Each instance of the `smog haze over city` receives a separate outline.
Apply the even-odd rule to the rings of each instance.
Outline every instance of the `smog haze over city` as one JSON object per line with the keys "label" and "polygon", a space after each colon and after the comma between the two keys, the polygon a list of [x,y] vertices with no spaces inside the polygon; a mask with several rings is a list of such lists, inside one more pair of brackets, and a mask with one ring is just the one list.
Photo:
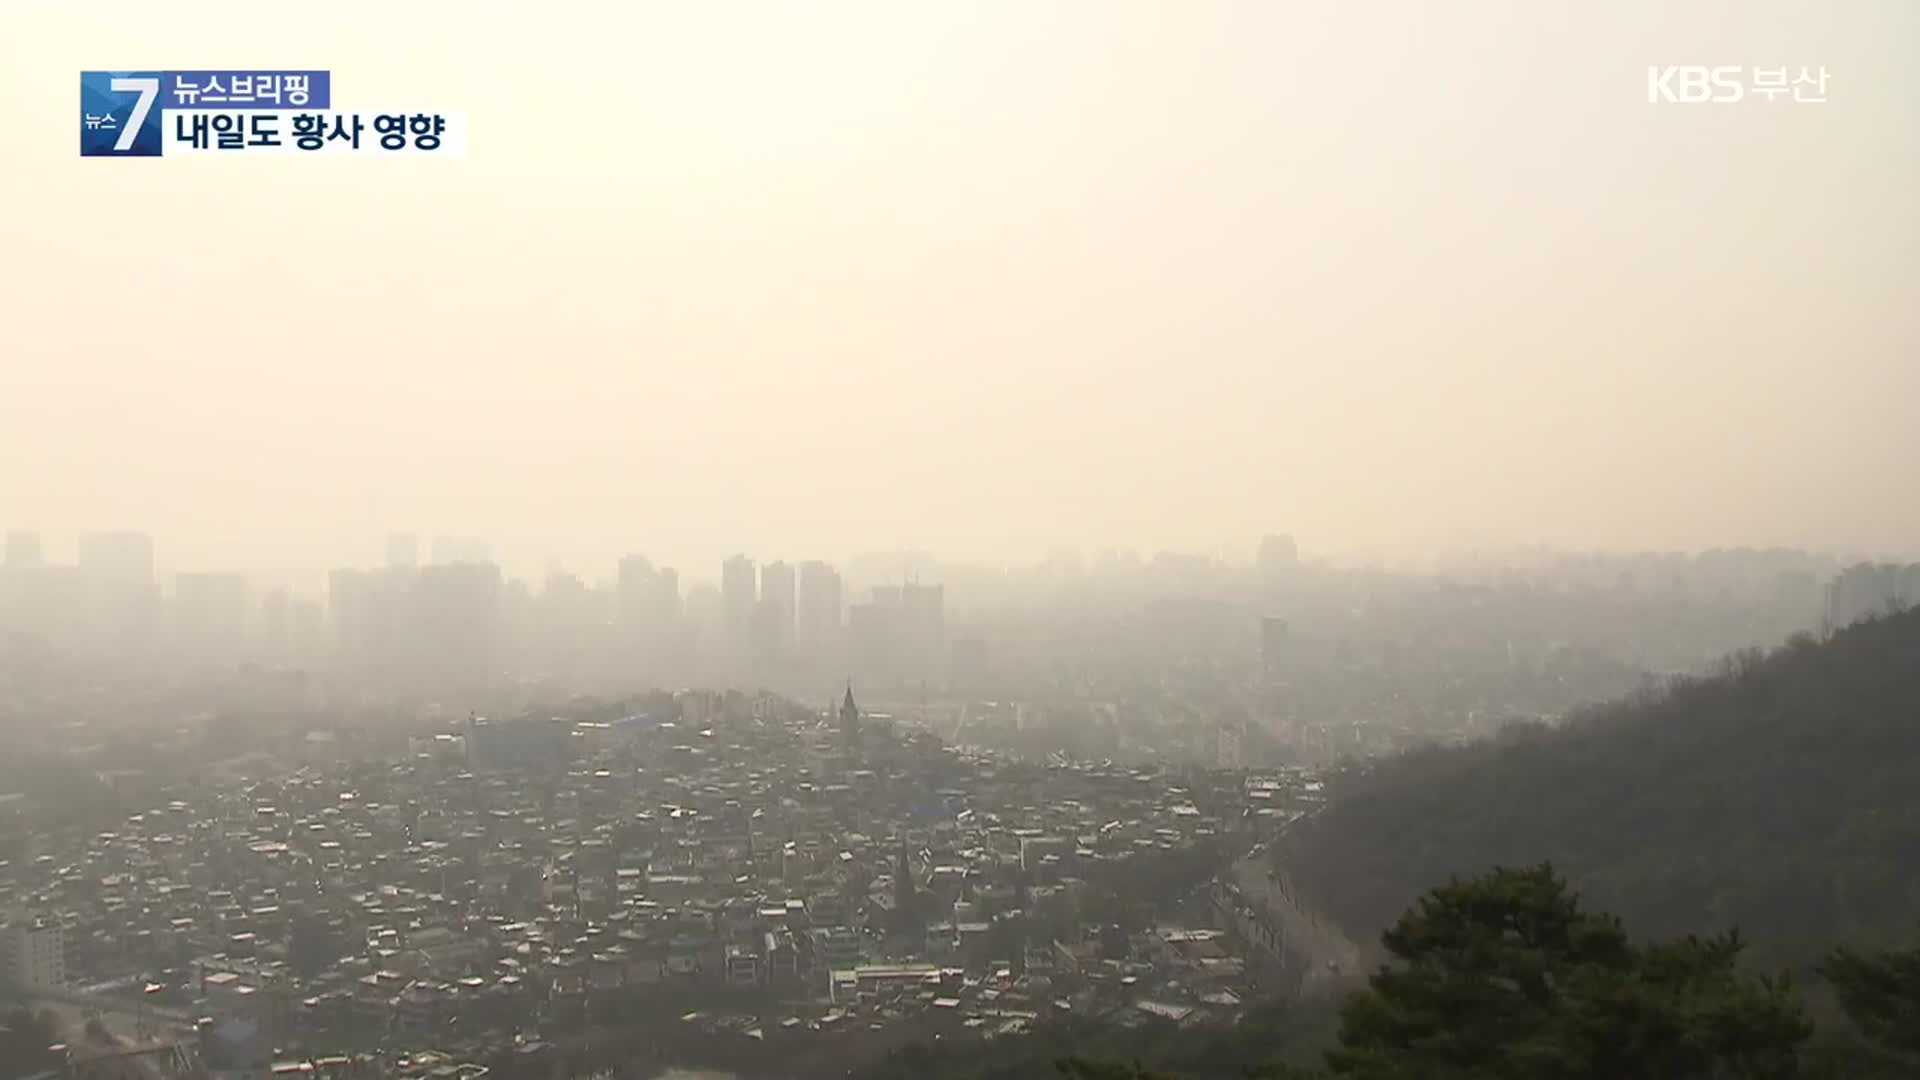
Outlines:
{"label": "smog haze over city", "polygon": [[[374,556],[389,529],[487,535],[513,570],[603,572],[635,545],[677,565],[707,567],[736,550],[841,559],[868,548],[906,547],[996,563],[1032,560],[1054,547],[1208,550],[1284,526],[1328,553],[1402,561],[1488,545],[1683,551],[1750,543],[1914,557],[1916,274],[1914,10],[1889,3],[1513,4],[567,4],[537,18],[512,5],[343,3],[285,12],[243,3],[18,5],[7,11],[0,81],[25,141],[52,145],[69,109],[55,75],[123,56],[197,65],[324,55],[361,101],[452,102],[477,120],[459,162],[268,159],[112,166],[68,155],[10,154],[0,457],[8,520],[70,542],[82,530],[137,527],[165,538],[160,563],[179,570],[320,568]],[[1695,108],[1648,104],[1646,67],[1690,63],[1827,68],[1825,104],[1759,99]],[[155,211],[115,214],[131,189]]]}
{"label": "smog haze over city", "polygon": [[933,0],[247,3],[15,0],[0,8],[0,1076],[0,1080],[868,1080],[1749,1077],[1918,1077],[1920,753],[1920,5],[1906,1]]}

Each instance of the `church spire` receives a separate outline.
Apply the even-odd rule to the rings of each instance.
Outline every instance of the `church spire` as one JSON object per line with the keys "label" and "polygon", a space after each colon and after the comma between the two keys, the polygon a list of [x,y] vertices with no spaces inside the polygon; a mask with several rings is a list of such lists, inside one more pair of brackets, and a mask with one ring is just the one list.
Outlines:
{"label": "church spire", "polygon": [[860,711],[854,700],[850,679],[838,714],[843,735],[850,740],[859,737]]}

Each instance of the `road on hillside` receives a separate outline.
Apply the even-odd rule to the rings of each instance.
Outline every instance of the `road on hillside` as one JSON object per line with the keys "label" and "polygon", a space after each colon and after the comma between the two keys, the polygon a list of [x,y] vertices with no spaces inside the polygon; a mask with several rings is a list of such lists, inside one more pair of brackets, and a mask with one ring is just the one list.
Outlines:
{"label": "road on hillside", "polygon": [[1233,863],[1221,880],[1236,892],[1241,903],[1253,910],[1306,965],[1300,992],[1310,994],[1348,989],[1363,981],[1375,953],[1347,936],[1336,924],[1312,909],[1290,882],[1274,853],[1288,830],[1318,814],[1324,805],[1285,824],[1274,836],[1258,844]]}

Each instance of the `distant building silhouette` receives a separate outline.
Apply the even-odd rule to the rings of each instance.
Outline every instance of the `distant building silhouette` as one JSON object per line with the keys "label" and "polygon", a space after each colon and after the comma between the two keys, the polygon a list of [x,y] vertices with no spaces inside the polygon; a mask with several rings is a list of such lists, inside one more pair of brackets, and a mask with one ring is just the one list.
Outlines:
{"label": "distant building silhouette", "polygon": [[108,655],[131,656],[149,653],[160,633],[160,601],[154,582],[154,545],[151,536],[141,532],[119,531],[85,535],[80,539],[75,591],[69,600],[78,605],[74,620],[79,644],[84,651]]}
{"label": "distant building silhouette", "polygon": [[504,587],[499,568],[491,563],[462,562],[423,567],[416,571],[388,568],[376,570],[338,569],[329,576],[328,617],[341,670],[363,689],[378,694],[462,704],[479,702],[495,687],[502,663],[502,608]]}
{"label": "distant building silhouette", "polygon": [[1260,630],[1260,646],[1262,667],[1271,675],[1285,667],[1288,653],[1289,628],[1286,619],[1268,616],[1262,618]]}
{"label": "distant building silhouette", "polygon": [[839,657],[842,632],[842,578],[834,568],[819,560],[801,563],[798,571],[795,640],[797,651],[810,663],[812,673],[823,674],[822,669]]}
{"label": "distant building silhouette", "polygon": [[1826,587],[1826,624],[1830,630],[1838,630],[1858,621],[1920,605],[1920,564],[1911,565],[1860,563],[1841,572]]}
{"label": "distant building silhouette", "polygon": [[21,570],[39,568],[43,562],[40,534],[29,531],[13,530],[6,534],[3,560],[0,565],[10,569]]}
{"label": "distant building silhouette", "polygon": [[1257,556],[1257,564],[1262,575],[1270,579],[1282,576],[1296,569],[1298,564],[1298,548],[1292,536],[1285,534],[1270,534],[1263,537],[1260,543]]}
{"label": "distant building silhouette", "polygon": [[469,562],[423,568],[416,577],[412,593],[412,636],[418,658],[417,690],[425,696],[445,702],[483,701],[494,685],[501,664],[499,612],[503,581],[497,565]]}
{"label": "distant building silhouette", "polygon": [[491,561],[489,545],[483,540],[465,537],[440,536],[435,538],[432,547],[432,563],[439,565],[470,564],[484,564]]}
{"label": "distant building silhouette", "polygon": [[944,684],[946,653],[943,586],[908,583],[873,587],[869,603],[855,605],[849,610],[848,637],[857,673],[886,684],[926,686]]}
{"label": "distant building silhouette", "polygon": [[664,666],[677,661],[681,621],[681,601],[678,575],[672,568],[656,568],[642,555],[625,556],[618,565],[615,618],[628,645],[643,664],[658,673]]}
{"label": "distant building silhouette", "polygon": [[284,657],[290,650],[292,641],[292,599],[287,588],[274,588],[264,591],[256,608],[255,629],[251,632],[260,652],[270,658]]}
{"label": "distant building silhouette", "polygon": [[794,568],[785,562],[777,561],[765,564],[760,573],[756,633],[758,658],[763,662],[778,664],[790,658],[794,646],[796,610],[796,581]]}
{"label": "distant building silhouette", "polygon": [[724,636],[727,649],[737,661],[748,650],[758,599],[758,585],[755,563],[743,554],[736,554],[723,562],[721,576],[721,592]]}

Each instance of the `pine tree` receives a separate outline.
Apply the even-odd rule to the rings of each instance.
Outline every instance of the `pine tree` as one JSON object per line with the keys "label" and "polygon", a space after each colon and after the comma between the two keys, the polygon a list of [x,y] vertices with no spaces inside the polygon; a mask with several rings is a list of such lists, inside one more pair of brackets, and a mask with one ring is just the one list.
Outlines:
{"label": "pine tree", "polygon": [[1615,917],[1585,911],[1562,877],[1546,865],[1504,870],[1434,889],[1383,936],[1392,958],[1343,1008],[1340,1047],[1327,1055],[1334,1074],[1375,1080],[1533,1080],[1608,1080],[1619,1077],[1703,1077],[1782,1078],[1797,1075],[1799,1047],[1812,1032],[1787,981],[1744,976],[1735,969],[1743,944],[1737,933],[1642,946],[1633,945]]}

